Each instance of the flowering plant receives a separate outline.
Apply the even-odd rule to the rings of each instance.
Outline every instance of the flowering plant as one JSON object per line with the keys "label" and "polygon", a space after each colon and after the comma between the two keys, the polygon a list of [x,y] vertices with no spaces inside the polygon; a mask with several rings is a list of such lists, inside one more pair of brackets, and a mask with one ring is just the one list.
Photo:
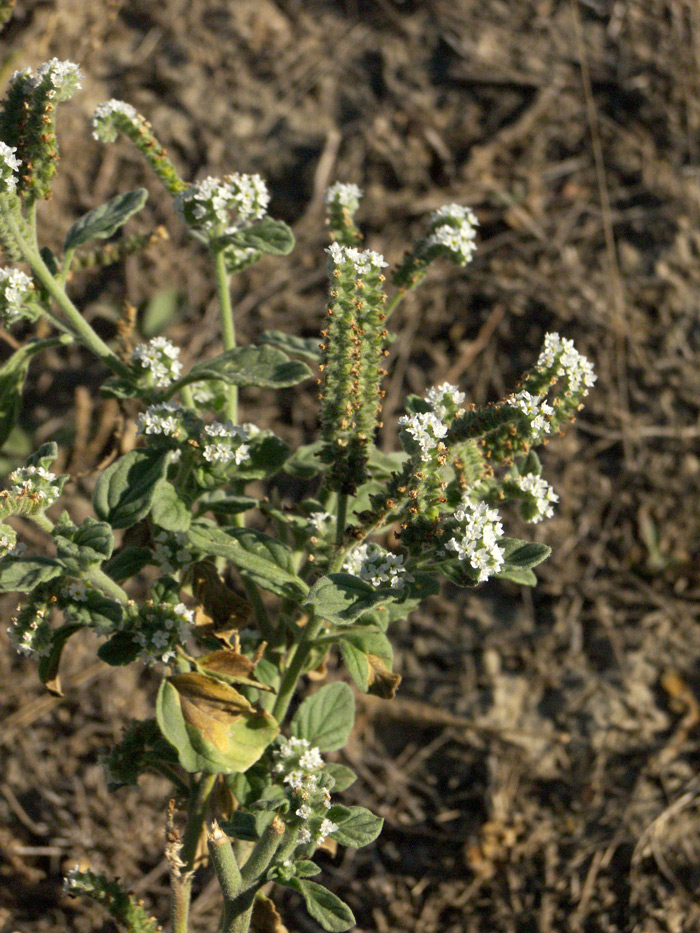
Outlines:
{"label": "flowering plant", "polygon": [[[336,652],[357,689],[391,699],[401,678],[394,670],[389,630],[437,589],[441,578],[469,588],[494,577],[534,586],[533,568],[549,555],[548,546],[507,536],[500,509],[516,507],[528,523],[550,517],[558,497],[543,477],[536,447],[574,417],[595,378],[590,363],[563,337],[547,333],[540,356],[511,396],[481,408],[465,404],[466,394],[448,382],[406,400],[400,425],[401,450],[386,454],[376,447],[392,313],[405,293],[417,287],[437,260],[466,265],[474,254],[477,219],[470,209],[451,204],[432,213],[425,233],[390,274],[381,254],[364,248],[355,219],[362,193],[354,184],[335,184],[327,191],[329,300],[321,343],[274,331],[262,334],[258,345],[237,346],[229,285],[231,276],[268,255],[288,255],[294,244],[291,229],[268,215],[269,194],[261,177],[236,174],[188,184],[182,180],[145,119],[129,104],[113,99],[96,109],[92,133],[107,143],[122,133],[137,146],[173,197],[178,215],[211,257],[221,313],[223,352],[184,371],[179,349],[163,336],[143,341],[129,351],[98,336],[68,296],[70,269],[98,267],[149,244],[149,237],[127,237],[100,249],[94,242],[114,235],[147,201],[144,188],[120,195],[80,218],[67,232],[61,256],[37,244],[37,206],[48,194],[58,158],[55,136],[56,107],[81,86],[78,66],[54,60],[14,74],[0,112],[0,240],[9,264],[0,270],[0,315],[5,326],[45,319],[59,335],[26,343],[0,368],[0,442],[4,443],[15,420],[28,365],[45,348],[78,340],[110,370],[102,393],[139,405],[137,445],[102,470],[94,483],[93,516],[79,524],[57,507],[67,476],[52,473],[58,447],[47,442],[12,474],[0,496],[0,591],[22,594],[9,634],[19,652],[37,657],[40,680],[57,690],[60,658],[71,637],[88,628],[102,639],[97,655],[110,665],[144,664],[156,668],[161,679],[154,718],[127,724],[122,741],[104,756],[110,790],[135,784],[144,771],[159,772],[173,783],[166,852],[171,868],[173,932],[186,932],[192,880],[205,842],[223,897],[220,931],[243,933],[276,913],[268,894],[273,882],[296,890],[324,930],[345,931],[355,923],[348,905],[312,878],[322,871],[312,858],[320,847],[367,845],[381,833],[382,820],[363,807],[342,805],[336,797],[356,779],[351,769],[326,757],[344,746],[354,724],[353,690],[342,679],[329,682],[297,701],[301,680]],[[238,387],[289,388],[313,376],[319,371],[321,439],[293,450],[273,432],[239,420]],[[130,932],[156,931],[157,923],[117,883],[90,871],[74,870],[65,882],[68,892],[95,897]],[[17,538],[13,517],[30,519],[46,534],[46,553],[30,553]],[[282,472],[311,481],[314,492],[297,502],[282,500],[275,479]]]}

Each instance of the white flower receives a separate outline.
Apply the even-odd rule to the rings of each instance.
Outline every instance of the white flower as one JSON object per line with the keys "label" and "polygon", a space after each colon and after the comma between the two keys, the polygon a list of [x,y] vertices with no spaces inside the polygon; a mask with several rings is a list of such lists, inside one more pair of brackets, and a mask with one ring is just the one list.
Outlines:
{"label": "white flower", "polygon": [[336,182],[327,189],[325,195],[324,200],[327,205],[335,205],[345,209],[352,214],[358,209],[363,192],[356,184]]}
{"label": "white flower", "polygon": [[547,369],[554,368],[554,374],[567,380],[569,389],[572,393],[586,395],[597,379],[590,361],[576,350],[572,340],[566,339],[555,333],[546,333],[543,346],[536,365],[538,369]]}
{"label": "white flower", "polygon": [[95,111],[91,124],[94,139],[105,142],[113,142],[117,136],[117,130],[114,117],[121,115],[133,123],[143,120],[134,107],[130,104],[117,99],[112,99],[100,104]]}
{"label": "white flower", "polygon": [[298,835],[297,840],[298,845],[304,845],[310,842],[312,837],[310,831],[306,827],[302,827]]}
{"label": "white flower", "polygon": [[5,143],[0,141],[0,193],[3,190],[15,190],[17,183],[17,178],[15,174],[21,168],[21,163],[15,155],[17,150],[16,147],[11,147]]}
{"label": "white flower", "polygon": [[448,428],[435,413],[429,412],[402,416],[398,422],[412,438],[420,448],[422,460],[430,460],[432,451],[437,447],[439,441],[448,434]]}
{"label": "white flower", "polygon": [[455,511],[455,518],[460,524],[460,536],[451,538],[446,544],[447,548],[456,552],[458,558],[466,562],[475,570],[479,571],[477,582],[483,582],[501,569],[504,563],[504,549],[497,543],[504,533],[499,513],[482,502],[474,502],[466,497]]}
{"label": "white flower", "polygon": [[6,556],[12,552],[16,545],[16,536],[13,530],[4,526],[0,531],[0,559]]}
{"label": "white flower", "polygon": [[79,602],[85,602],[88,598],[88,593],[86,585],[79,581],[74,581],[64,587],[62,592],[64,596]]}
{"label": "white flower", "polygon": [[333,521],[333,517],[330,513],[323,511],[317,511],[310,514],[308,517],[309,524],[313,527],[316,532],[320,534],[327,530],[329,524]]}
{"label": "white flower", "polygon": [[52,473],[42,467],[32,466],[26,466],[14,470],[8,477],[11,484],[9,492],[13,497],[27,497],[47,508],[58,499],[61,490],[55,484],[57,477]]}
{"label": "white flower", "polygon": [[52,632],[47,617],[47,610],[27,604],[22,609],[17,617],[12,619],[12,623],[7,631],[11,642],[18,653],[26,656],[45,657],[49,655],[52,647]]}
{"label": "white flower", "polygon": [[37,70],[37,84],[47,79],[53,89],[53,93],[49,92],[49,96],[57,96],[59,100],[66,99],[83,86],[80,82],[82,74],[78,65],[69,61],[64,61],[54,58],[40,66]]}
{"label": "white flower", "polygon": [[176,657],[176,647],[184,642],[195,614],[180,603],[174,607],[163,604],[157,606],[147,605],[142,609],[138,621],[138,627],[134,633],[135,640],[142,647],[138,657],[149,666],[159,662],[167,663]]}
{"label": "white flower", "polygon": [[458,387],[446,382],[438,386],[430,388],[425,396],[426,400],[431,406],[436,416],[442,421],[451,416],[453,417],[458,407],[464,403],[466,397],[465,393],[461,392]]}
{"label": "white flower", "polygon": [[554,409],[546,401],[544,396],[534,395],[522,389],[505,400],[507,404],[520,410],[530,418],[530,425],[533,439],[538,439],[545,433],[551,433],[551,424],[549,420],[554,413]]}
{"label": "white flower", "polygon": [[[223,422],[217,422],[205,426],[203,430],[205,437],[203,453],[204,458],[210,462],[221,462],[225,463],[233,462],[238,466],[250,457],[250,446],[242,442],[250,437],[245,430],[229,421]],[[206,443],[206,437],[220,439],[213,443]]]}
{"label": "white flower", "polygon": [[388,265],[381,254],[370,250],[360,250],[354,247],[347,247],[333,242],[326,250],[330,257],[332,266],[336,267],[346,265],[352,265],[357,276],[380,270]]}
{"label": "white flower", "polygon": [[344,571],[358,577],[376,588],[383,586],[388,586],[397,589],[402,589],[406,582],[413,579],[411,575],[407,574],[406,569],[403,565],[403,556],[389,552],[372,542],[367,544],[360,544],[346,557],[342,567]]}
{"label": "white flower", "polygon": [[[260,219],[265,215],[269,202],[269,193],[265,182],[259,174],[248,175],[236,173],[220,179],[210,176],[192,185],[178,195],[175,200],[175,207],[182,220],[190,226],[219,233],[232,233],[243,229],[252,221]],[[233,212],[236,216],[235,222],[230,219]]]}
{"label": "white flower", "polygon": [[339,826],[327,818],[322,821],[319,830],[319,841],[323,841],[328,836],[338,830]]}
{"label": "white flower", "polygon": [[311,771],[322,768],[324,764],[324,762],[319,750],[318,747],[312,747],[303,752],[299,759],[299,767],[305,771]]}
{"label": "white flower", "polygon": [[159,435],[176,437],[180,431],[182,417],[185,412],[176,404],[164,402],[149,406],[145,412],[138,415],[137,420],[137,426],[139,433],[150,435]]}
{"label": "white flower", "polygon": [[137,345],[131,353],[131,360],[152,373],[153,384],[158,387],[166,387],[179,378],[182,370],[182,363],[178,360],[181,350],[164,337],[156,337],[145,343]]}
{"label": "white flower", "polygon": [[533,523],[537,523],[546,518],[552,517],[554,513],[553,504],[559,501],[559,497],[548,482],[540,476],[535,474],[526,474],[517,477],[513,480],[519,489],[527,493],[533,498],[536,511],[535,516],[529,520]]}
{"label": "white flower", "polygon": [[306,804],[303,804],[295,811],[297,816],[304,820],[308,819],[312,812],[310,807]]}
{"label": "white flower", "polygon": [[154,558],[163,572],[170,575],[175,574],[178,570],[191,564],[195,558],[185,546],[187,542],[187,535],[182,532],[169,533],[165,531],[160,531],[153,536],[154,552]]}
{"label": "white flower", "polygon": [[431,215],[431,231],[424,241],[423,249],[429,249],[436,246],[441,247],[449,251],[452,260],[458,264],[465,265],[470,262],[476,250],[476,229],[478,225],[478,220],[471,209],[454,204],[442,206]]}

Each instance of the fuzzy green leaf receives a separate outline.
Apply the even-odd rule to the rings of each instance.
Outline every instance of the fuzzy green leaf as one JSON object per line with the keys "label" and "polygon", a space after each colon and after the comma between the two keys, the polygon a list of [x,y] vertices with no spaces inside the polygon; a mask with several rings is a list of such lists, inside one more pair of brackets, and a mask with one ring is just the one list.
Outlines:
{"label": "fuzzy green leaf", "polygon": [[331,933],[342,933],[352,928],[355,924],[355,918],[350,908],[334,894],[323,886],[311,881],[295,878],[286,883],[301,893],[304,898],[308,912],[323,928]]}
{"label": "fuzzy green leaf", "polygon": [[533,586],[537,585],[537,577],[531,569],[525,570],[503,570],[494,575],[498,579],[506,580],[520,585]]}
{"label": "fuzzy green leaf", "polygon": [[187,503],[183,501],[176,489],[170,482],[163,480],[156,484],[151,506],[151,516],[155,524],[168,531],[175,532],[184,532],[189,529],[192,518],[191,510]]}
{"label": "fuzzy green leaf", "polygon": [[202,380],[219,380],[231,385],[282,388],[293,386],[311,376],[311,371],[303,362],[290,360],[282,351],[270,346],[259,347],[250,345],[245,347],[231,349],[212,359],[196,364],[187,375],[169,388],[168,395],[172,395],[184,385]]}
{"label": "fuzzy green leaf", "polygon": [[346,744],[354,723],[354,699],[351,688],[346,684],[337,682],[325,686],[302,702],[291,722],[291,732],[294,737],[307,739],[312,746],[316,746],[322,751],[332,751],[341,748]]}
{"label": "fuzzy green leaf", "polygon": [[292,230],[282,221],[276,220],[268,216],[261,219],[245,229],[230,235],[224,238],[233,244],[245,248],[253,248],[262,253],[274,255],[288,255],[294,248],[295,240]]}
{"label": "fuzzy green leaf", "polygon": [[551,548],[545,544],[534,542],[529,542],[511,538],[504,538],[499,542],[505,549],[503,571],[523,571],[532,569],[547,558],[551,553]]}
{"label": "fuzzy green leaf", "polygon": [[382,830],[384,820],[373,814],[367,808],[357,806],[339,808],[333,807],[328,811],[328,817],[340,827],[330,835],[341,845],[357,848],[370,844],[378,837]]}
{"label": "fuzzy green leaf", "polygon": [[228,820],[224,820],[220,822],[222,830],[230,837],[247,841],[258,841],[259,835],[256,823],[256,815],[239,810],[232,813]]}
{"label": "fuzzy green leaf", "polygon": [[350,676],[355,684],[362,692],[367,693],[369,688],[370,674],[370,669],[367,655],[353,644],[344,640],[340,642],[340,648],[344,664]]}
{"label": "fuzzy green leaf", "polygon": [[313,586],[304,603],[304,607],[312,610],[320,617],[336,625],[349,625],[363,613],[369,610],[385,597],[369,584],[350,574],[344,573],[335,573],[320,578]]}
{"label": "fuzzy green leaf", "polygon": [[335,782],[333,790],[339,792],[346,790],[357,780],[357,776],[352,769],[342,764],[333,762],[334,763],[326,763],[324,767],[324,772],[330,774],[333,778]]}
{"label": "fuzzy green leaf", "polygon": [[140,572],[152,560],[152,554],[149,548],[141,547],[128,547],[119,551],[102,569],[116,582],[131,578]]}
{"label": "fuzzy green leaf", "polygon": [[44,557],[21,557],[7,556],[0,561],[0,593],[17,592],[30,592],[39,585],[46,583],[62,574],[64,570],[59,561]]}
{"label": "fuzzy green leaf", "polygon": [[230,561],[262,588],[299,602],[308,592],[308,586],[294,573],[293,556],[291,551],[274,538],[251,529],[239,528],[221,529],[203,519],[192,524],[188,534],[189,545],[193,549],[205,554],[222,557]]}
{"label": "fuzzy green leaf", "polygon": [[146,189],[140,188],[134,191],[119,195],[113,198],[105,204],[87,213],[74,223],[67,234],[64,246],[65,251],[72,250],[93,239],[100,238],[107,238],[113,234],[132,216],[143,208],[148,196]]}
{"label": "fuzzy green leaf", "polygon": [[150,510],[158,484],[164,479],[168,467],[169,452],[138,449],[131,451],[109,466],[101,475],[96,484],[93,497],[94,508],[99,518],[105,520],[114,528],[127,528],[146,516]]}
{"label": "fuzzy green leaf", "polygon": [[312,362],[320,361],[319,338],[304,338],[277,330],[263,332],[260,338],[261,343],[275,347],[284,352],[297,355]]}
{"label": "fuzzy green leaf", "polygon": [[100,659],[111,666],[124,666],[133,662],[138,656],[141,650],[141,645],[136,641],[131,633],[122,631],[118,631],[106,642],[99,647],[97,654]]}
{"label": "fuzzy green leaf", "polygon": [[80,624],[69,623],[62,626],[54,631],[51,638],[51,647],[48,655],[43,656],[39,659],[38,668],[39,677],[42,683],[48,686],[51,691],[60,695],[60,688],[58,678],[58,672],[63,649],[69,638],[84,626]]}

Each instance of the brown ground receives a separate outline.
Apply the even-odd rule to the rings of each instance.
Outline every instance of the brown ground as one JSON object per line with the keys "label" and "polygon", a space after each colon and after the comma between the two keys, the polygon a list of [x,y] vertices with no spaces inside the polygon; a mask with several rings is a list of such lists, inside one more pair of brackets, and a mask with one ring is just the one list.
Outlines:
{"label": "brown ground", "polygon": [[[185,175],[259,170],[272,184],[274,213],[294,224],[299,246],[291,259],[264,262],[235,286],[241,331],[247,340],[271,326],[310,336],[318,330],[324,302],[323,231],[319,198],[329,179],[356,181],[367,191],[361,217],[370,245],[397,259],[426,211],[453,199],[474,206],[481,220],[481,250],[467,274],[444,268],[400,310],[386,417],[389,442],[403,394],[446,379],[461,383],[477,403],[501,395],[534,357],[546,329],[560,330],[594,359],[600,379],[579,424],[546,450],[546,471],[562,499],[556,518],[536,530],[555,549],[534,592],[492,583],[471,594],[449,589],[395,634],[403,686],[397,704],[363,706],[348,758],[362,775],[353,796],[386,816],[387,828],[377,844],[328,862],[326,880],[353,905],[360,930],[381,933],[679,932],[700,930],[700,673],[698,543],[700,364],[700,10],[694,0],[276,0],[138,0],[88,4],[80,0],[20,1],[2,52],[13,57],[2,74],[56,55],[83,63],[86,87],[62,113],[62,175],[43,219],[49,243],[79,213],[145,180],[152,190],[150,224],[166,222],[174,238],[161,255],[129,260],[123,271],[75,280],[74,291],[89,317],[110,323],[124,299],[140,306],[150,290],[174,284],[186,297],[185,320],[170,332],[195,356],[216,350],[215,309],[205,262],[183,238],[164,194],[126,143],[102,148],[87,138],[86,121],[99,100],[121,96],[147,114]],[[167,870],[162,858],[162,785],[153,778],[137,790],[108,795],[97,757],[129,717],[149,714],[154,677],[114,671],[90,660],[90,644],[72,652],[65,669],[66,697],[56,702],[37,685],[33,664],[16,659],[2,628],[3,781],[0,785],[0,932],[112,931],[99,909],[61,896],[60,874],[77,860],[119,875],[162,913],[167,897]],[[70,355],[36,368],[25,425],[36,437],[81,446],[72,414],[75,388],[100,372]],[[316,427],[313,395],[263,401],[261,419],[283,417],[300,438]],[[215,890],[205,873],[194,906],[197,933],[214,930]],[[289,900],[289,924],[297,933],[318,928]],[[91,397],[83,392],[78,409],[88,418]],[[91,463],[79,449],[72,466]]]}

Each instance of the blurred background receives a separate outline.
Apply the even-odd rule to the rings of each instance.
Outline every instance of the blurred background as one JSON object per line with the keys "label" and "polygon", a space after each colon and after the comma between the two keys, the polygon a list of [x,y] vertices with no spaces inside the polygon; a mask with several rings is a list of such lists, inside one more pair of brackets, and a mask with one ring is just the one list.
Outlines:
{"label": "blurred background", "polygon": [[[322,192],[334,180],[358,183],[366,193],[358,217],[368,244],[394,262],[422,231],[425,214],[448,201],[471,205],[480,219],[479,251],[467,271],[443,265],[396,312],[383,441],[392,446],[404,396],[448,379],[478,404],[509,393],[550,329],[561,333],[593,360],[600,378],[578,423],[544,450],[545,473],[561,498],[555,517],[533,531],[554,548],[533,591],[494,581],[470,593],[448,588],[393,634],[403,686],[393,704],[359,701],[358,725],[345,759],[361,774],[345,800],[365,804],[387,819],[377,844],[323,859],[326,883],[349,901],[364,933],[620,933],[681,933],[700,930],[700,578],[698,572],[700,459],[700,9],[694,0],[172,0],[20,0],[0,40],[0,80],[54,56],[80,63],[84,88],[60,112],[58,129],[62,158],[52,200],[40,210],[44,242],[57,247],[74,218],[119,192],[146,184],[151,200],[130,231],[167,226],[169,241],[98,274],[76,273],[70,289],[81,310],[108,337],[128,304],[137,308],[145,330],[167,329],[188,363],[219,351],[217,314],[208,262],[175,218],[169,197],[127,140],[106,147],[91,140],[88,123],[97,104],[113,96],[129,102],[148,118],[186,180],[233,171],[260,172],[272,189],[271,213],[293,224],[298,246],[290,258],[265,260],[233,282],[237,326],[244,342],[271,327],[310,337],[320,330],[327,290]],[[117,672],[94,660],[94,645],[72,643],[63,668],[64,699],[51,698],[38,683],[34,665],[14,655],[1,630],[0,932],[107,933],[115,928],[97,908],[61,894],[62,873],[77,862],[118,876],[165,917],[168,877],[162,854],[164,782],[146,777],[139,788],[108,794],[98,757],[129,718],[150,716],[157,677],[151,672]],[[74,515],[88,514],[92,475],[119,423],[117,403],[97,399],[101,367],[73,349],[34,365],[21,427],[0,455],[3,474],[45,439],[57,439],[75,480],[68,488]],[[309,441],[318,424],[315,392],[304,387],[295,393],[243,395],[244,419],[281,425],[286,438]],[[205,871],[198,882],[193,913],[195,933],[214,930],[218,891]],[[317,930],[292,896],[281,895],[291,932]]]}

